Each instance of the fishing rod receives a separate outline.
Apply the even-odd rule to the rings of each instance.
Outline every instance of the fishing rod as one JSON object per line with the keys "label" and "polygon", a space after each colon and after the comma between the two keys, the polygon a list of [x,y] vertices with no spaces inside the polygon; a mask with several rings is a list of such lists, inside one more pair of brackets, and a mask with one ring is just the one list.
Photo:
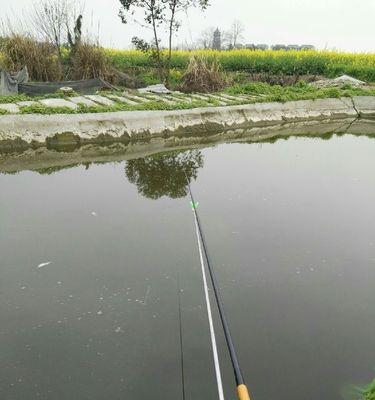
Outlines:
{"label": "fishing rod", "polygon": [[[187,175],[185,174],[191,201],[191,205],[194,215],[199,250],[201,250],[200,241],[202,244],[203,250],[212,285],[215,298],[219,313],[220,318],[232,365],[237,387],[237,395],[239,400],[250,400],[248,389],[245,383],[239,363],[237,353],[232,338],[227,320],[225,315],[223,303],[218,283],[211,261],[202,227],[197,209],[198,203],[195,202],[194,198]],[[209,303],[209,298],[208,300],[208,306],[209,316],[211,313]],[[202,264],[203,272],[203,277],[205,281],[204,267]],[[218,380],[218,387],[221,382],[221,376]],[[216,345],[216,339],[215,341],[215,347]]]}

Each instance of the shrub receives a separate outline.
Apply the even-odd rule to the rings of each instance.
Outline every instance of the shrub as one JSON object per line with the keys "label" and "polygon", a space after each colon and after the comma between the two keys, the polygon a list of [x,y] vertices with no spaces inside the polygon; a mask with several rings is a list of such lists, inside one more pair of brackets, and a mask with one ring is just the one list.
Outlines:
{"label": "shrub", "polygon": [[25,35],[11,34],[11,35],[2,40],[0,49],[1,55],[1,61],[5,68],[11,71],[17,71],[21,69],[26,65],[27,66],[30,79],[36,81],[50,81],[62,79],[62,70],[57,56],[55,47],[48,43],[44,42],[39,42]]}
{"label": "shrub", "polygon": [[184,75],[182,77],[182,82],[180,89],[185,92],[211,92],[220,90],[227,86],[227,79],[221,70],[217,60],[215,59],[211,62],[202,57],[197,56],[193,56]]}
{"label": "shrub", "polygon": [[364,392],[364,396],[365,400],[375,400],[375,378],[369,386],[368,386]]}
{"label": "shrub", "polygon": [[80,43],[75,49],[71,57],[71,69],[69,72],[69,76],[73,79],[87,79],[101,77],[105,78],[110,75],[109,60],[103,48],[97,45],[86,43]]}
{"label": "shrub", "polygon": [[10,95],[0,95],[0,104],[9,103],[13,103],[21,101],[29,100],[29,98],[27,95],[23,94],[14,94]]}

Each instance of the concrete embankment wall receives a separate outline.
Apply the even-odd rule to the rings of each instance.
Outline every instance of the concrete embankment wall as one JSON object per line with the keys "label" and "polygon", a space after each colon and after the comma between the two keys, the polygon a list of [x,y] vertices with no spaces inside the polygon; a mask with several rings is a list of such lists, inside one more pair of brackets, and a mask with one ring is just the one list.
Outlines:
{"label": "concrete embankment wall", "polygon": [[352,98],[305,100],[282,103],[258,103],[245,105],[169,111],[143,111],[115,112],[88,114],[64,114],[42,115],[35,114],[9,115],[0,116],[0,148],[39,146],[47,144],[77,144],[125,141],[158,137],[181,137],[195,135],[201,136],[238,129],[248,130],[252,128],[273,126],[289,123],[319,121],[330,121],[344,119],[355,120],[359,118],[375,119],[375,97],[359,96]]}

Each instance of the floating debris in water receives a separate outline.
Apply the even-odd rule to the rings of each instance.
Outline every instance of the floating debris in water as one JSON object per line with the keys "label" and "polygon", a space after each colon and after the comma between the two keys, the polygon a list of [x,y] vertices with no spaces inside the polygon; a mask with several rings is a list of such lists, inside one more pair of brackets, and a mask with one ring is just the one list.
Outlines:
{"label": "floating debris in water", "polygon": [[121,327],[117,327],[114,331],[116,333],[123,333],[124,332]]}
{"label": "floating debris in water", "polygon": [[144,299],[143,301],[138,301],[143,305],[147,305],[147,300],[151,290],[151,288],[152,287],[148,286],[145,294]]}
{"label": "floating debris in water", "polygon": [[41,263],[37,266],[38,270],[40,268],[42,268],[51,264],[51,263],[49,260],[48,262]]}
{"label": "floating debris in water", "polygon": [[95,217],[97,216],[97,213],[94,211],[93,212],[92,210],[91,215]]}
{"label": "floating debris in water", "polygon": [[103,311],[99,310],[97,313],[97,315],[102,315],[103,313]]}

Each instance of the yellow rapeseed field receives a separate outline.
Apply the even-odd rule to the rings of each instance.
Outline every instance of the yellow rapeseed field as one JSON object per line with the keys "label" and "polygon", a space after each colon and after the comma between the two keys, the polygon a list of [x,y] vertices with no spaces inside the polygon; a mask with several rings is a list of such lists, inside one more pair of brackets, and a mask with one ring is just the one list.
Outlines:
{"label": "yellow rapeseed field", "polygon": [[[230,71],[244,71],[254,73],[289,74],[308,74],[334,76],[345,73],[364,80],[375,81],[375,53],[351,53],[330,51],[308,50],[299,51],[295,50],[265,50],[238,49],[225,51],[205,50],[184,51],[180,50],[174,51],[172,57],[172,68],[185,69],[191,56],[198,55],[210,59],[217,58],[223,69]],[[150,59],[146,54],[136,50],[122,50],[106,49],[106,53],[118,68],[145,67],[153,65]]]}

